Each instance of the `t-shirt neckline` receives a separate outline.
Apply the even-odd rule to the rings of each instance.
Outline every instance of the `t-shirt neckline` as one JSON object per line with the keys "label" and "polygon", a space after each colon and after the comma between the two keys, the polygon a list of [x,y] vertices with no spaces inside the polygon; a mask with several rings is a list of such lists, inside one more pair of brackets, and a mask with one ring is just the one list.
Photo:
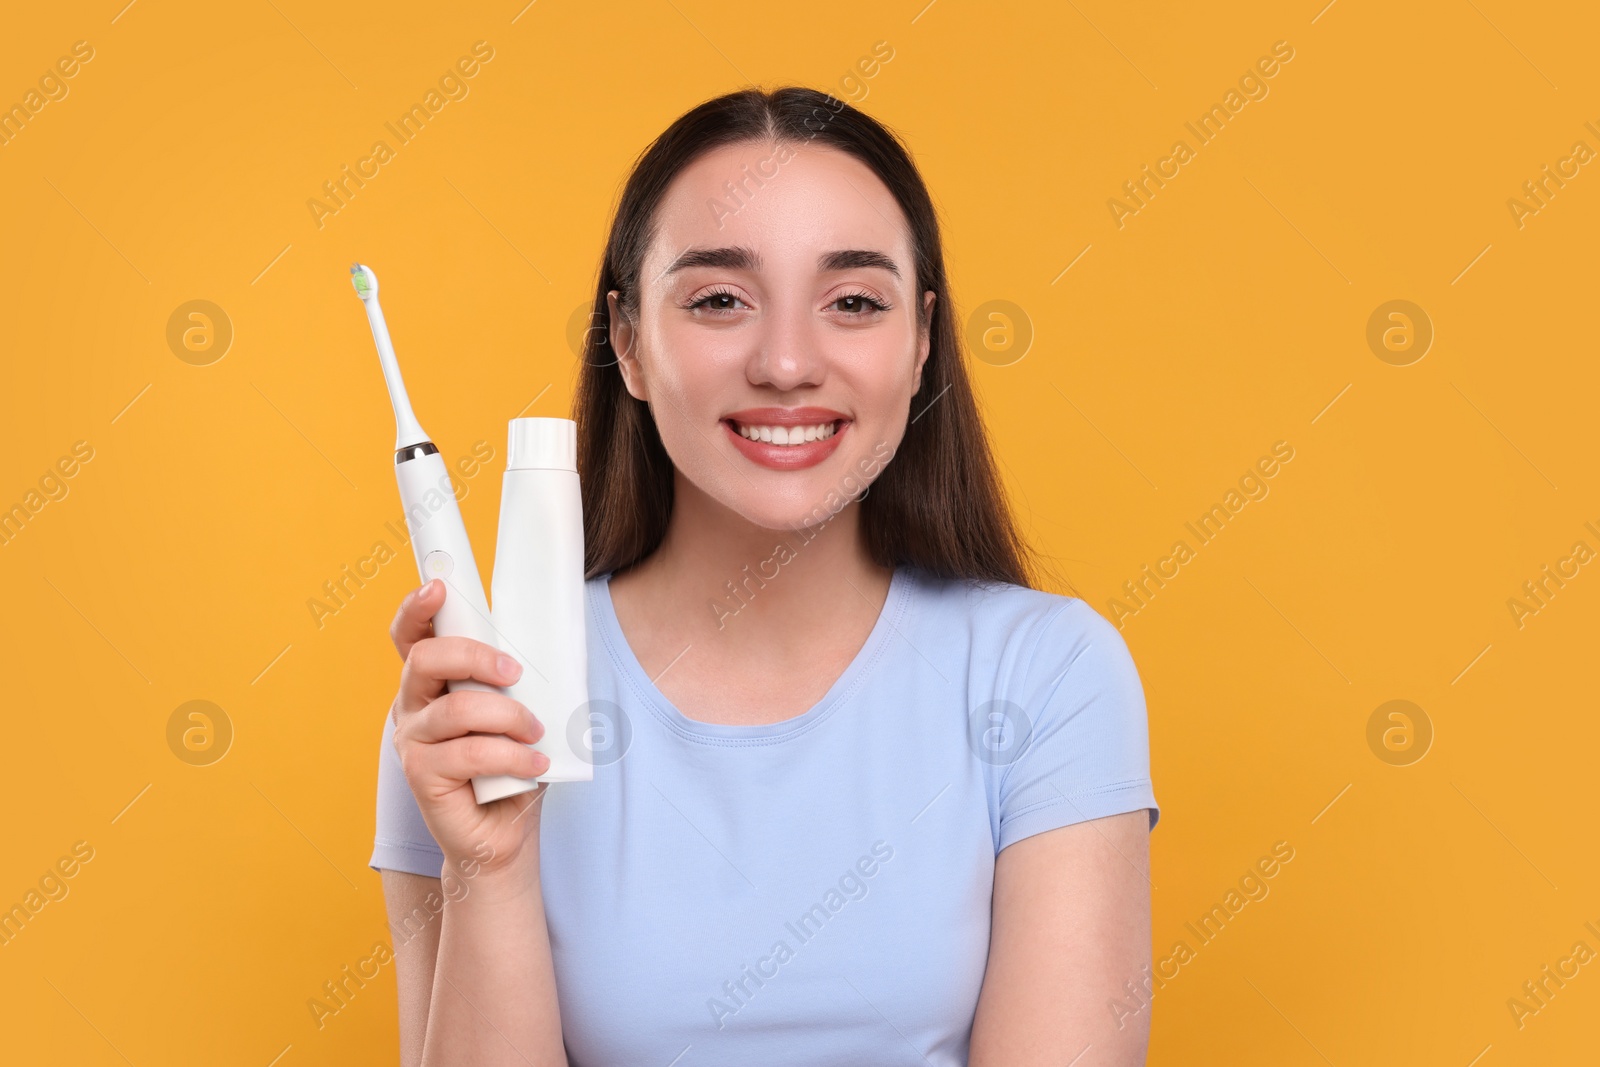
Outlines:
{"label": "t-shirt neckline", "polygon": [[687,717],[659,690],[635,655],[622,630],[610,592],[610,572],[591,588],[600,633],[610,656],[636,694],[658,719],[675,733],[687,739],[712,744],[771,744],[794,738],[816,726],[847,700],[882,656],[910,598],[913,577],[907,566],[896,566],[884,603],[865,643],[819,701],[799,715],[773,723],[753,725],[708,723]]}

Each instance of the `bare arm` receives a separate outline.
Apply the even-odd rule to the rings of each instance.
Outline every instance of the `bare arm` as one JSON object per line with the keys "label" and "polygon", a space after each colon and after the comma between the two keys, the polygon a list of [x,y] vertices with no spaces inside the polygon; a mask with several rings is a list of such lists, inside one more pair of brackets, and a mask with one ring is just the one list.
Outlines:
{"label": "bare arm", "polygon": [[974,1022],[968,1067],[1062,1067],[1136,1067],[1145,1063],[1151,1015],[1147,1006],[1133,1014],[1113,1012],[1111,1002],[1135,1003],[1124,982],[1139,988],[1151,956],[1148,811],[1143,809],[1058,828],[1020,840],[1004,849],[996,860],[990,954]]}
{"label": "bare arm", "polygon": [[396,945],[403,1066],[412,1067],[467,1063],[483,1067],[567,1067],[540,881],[540,823],[545,788],[479,805],[471,781],[480,774],[532,778],[548,769],[549,759],[529,747],[544,730],[527,708],[500,692],[464,690],[446,693],[446,681],[470,679],[500,687],[516,679],[518,664],[492,647],[463,637],[430,637],[432,617],[443,600],[443,583],[434,581],[406,597],[390,631],[405,665],[393,707],[395,748],[421,816],[444,856],[442,878],[433,879],[384,870],[385,895]]}
{"label": "bare arm", "polygon": [[[519,863],[473,878],[465,895],[445,902],[437,962],[428,1014],[424,1066],[467,1063],[489,1067],[505,1064],[520,1067],[567,1067],[552,958],[539,879],[537,823],[544,793],[541,789],[526,818],[536,824]],[[531,803],[527,797],[509,799],[526,807]]]}
{"label": "bare arm", "polygon": [[536,870],[531,893],[511,878],[482,882],[485,892],[478,892],[473,881],[451,881],[463,889],[444,896],[441,880],[385,869],[382,877],[395,950],[399,1001],[401,1067],[421,1067],[428,1062],[517,1063],[566,1065],[564,1047],[540,1036],[560,1033],[553,971]]}
{"label": "bare arm", "polygon": [[443,901],[440,879],[387,869],[380,871],[395,952],[399,1007],[400,1047],[400,1067],[420,1067],[423,1057],[424,1037],[440,937],[440,922],[429,907]]}

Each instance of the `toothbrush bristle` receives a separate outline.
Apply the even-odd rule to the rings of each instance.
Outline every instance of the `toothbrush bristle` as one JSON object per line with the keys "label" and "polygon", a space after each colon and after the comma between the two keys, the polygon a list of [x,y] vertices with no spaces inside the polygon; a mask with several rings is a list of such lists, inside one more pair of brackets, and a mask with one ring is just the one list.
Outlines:
{"label": "toothbrush bristle", "polygon": [[367,277],[365,270],[358,262],[351,267],[352,282],[358,294],[366,294],[369,288]]}

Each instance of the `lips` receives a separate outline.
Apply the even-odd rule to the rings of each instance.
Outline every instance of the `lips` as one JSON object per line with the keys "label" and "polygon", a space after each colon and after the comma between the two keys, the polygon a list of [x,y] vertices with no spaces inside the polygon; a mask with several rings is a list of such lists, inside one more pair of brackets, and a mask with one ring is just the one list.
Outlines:
{"label": "lips", "polygon": [[819,464],[836,450],[842,437],[851,425],[851,420],[840,412],[820,407],[800,407],[792,408],[762,407],[732,412],[722,420],[722,425],[737,449],[753,462],[771,469],[786,470],[801,469]]}

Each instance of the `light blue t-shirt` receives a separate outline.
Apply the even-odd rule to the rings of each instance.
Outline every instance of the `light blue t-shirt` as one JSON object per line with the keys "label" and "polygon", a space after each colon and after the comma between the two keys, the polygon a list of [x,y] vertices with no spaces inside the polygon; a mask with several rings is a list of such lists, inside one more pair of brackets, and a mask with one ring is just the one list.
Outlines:
{"label": "light blue t-shirt", "polygon": [[[1082,601],[1016,586],[941,580],[915,568],[900,567],[866,644],[823,698],[802,715],[768,725],[713,725],[684,717],[655,687],[627,644],[614,612],[607,576],[587,581],[586,606],[595,771],[593,782],[551,784],[542,809],[541,878],[566,1047],[573,1067],[846,1065],[964,1067],[988,953],[994,868],[999,851],[1021,838],[1080,821],[1142,809],[1159,818],[1149,770],[1146,710],[1141,682],[1119,631]],[[416,807],[393,746],[391,717],[382,740],[373,867],[440,877],[443,858]]]}

